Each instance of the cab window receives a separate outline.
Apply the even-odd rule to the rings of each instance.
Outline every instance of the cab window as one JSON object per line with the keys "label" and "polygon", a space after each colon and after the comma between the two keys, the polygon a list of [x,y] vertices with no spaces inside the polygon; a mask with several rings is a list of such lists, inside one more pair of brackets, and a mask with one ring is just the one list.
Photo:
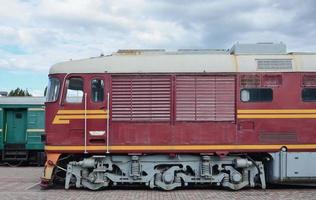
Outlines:
{"label": "cab window", "polygon": [[302,97],[303,101],[316,101],[316,88],[304,88],[302,91]]}
{"label": "cab window", "polygon": [[58,98],[60,87],[60,83],[59,79],[55,78],[49,78],[48,86],[47,89],[46,98],[46,102],[53,102],[57,100]]}
{"label": "cab window", "polygon": [[256,88],[252,89],[242,89],[240,95],[241,101],[244,102],[271,102],[273,99],[273,93],[272,89],[268,88]]}
{"label": "cab window", "polygon": [[93,102],[103,102],[104,98],[104,81],[101,79],[93,79],[91,82],[91,93],[92,93],[91,97]]}
{"label": "cab window", "polygon": [[73,77],[68,79],[67,78],[66,84],[68,87],[67,86],[66,98],[66,102],[71,103],[81,103],[83,100],[83,93],[84,95],[83,88],[83,79],[78,77]]}

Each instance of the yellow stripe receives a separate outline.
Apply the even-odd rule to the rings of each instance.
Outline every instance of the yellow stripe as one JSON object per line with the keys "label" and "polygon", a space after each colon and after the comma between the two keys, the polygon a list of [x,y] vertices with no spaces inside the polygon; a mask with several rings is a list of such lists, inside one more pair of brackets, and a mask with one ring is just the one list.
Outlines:
{"label": "yellow stripe", "polygon": [[[59,119],[63,120],[66,119],[84,119],[85,117],[85,115],[59,115],[59,117],[58,115]],[[107,115],[87,115],[86,118],[89,119],[106,119],[107,117]]]}
{"label": "yellow stripe", "polygon": [[244,109],[240,110],[237,110],[237,113],[240,114],[259,114],[263,113],[268,114],[291,114],[308,113],[315,113],[316,115],[316,109]]}
{"label": "yellow stripe", "polygon": [[[292,144],[279,144],[277,145],[187,145],[165,146],[109,146],[109,150],[115,151],[122,150],[178,150],[278,150],[285,146],[288,150],[293,149],[316,149],[316,144],[300,144],[296,145]],[[53,150],[57,151],[70,150],[75,150],[82,151],[86,148],[83,146],[45,146],[45,150],[49,151],[53,151]],[[106,146],[87,146],[87,150],[95,150],[104,151],[106,150]]]}
{"label": "yellow stripe", "polygon": [[[85,114],[85,110],[60,110],[56,113],[59,114]],[[102,110],[87,110],[87,114],[106,114],[107,112],[108,111]]]}
{"label": "yellow stripe", "polygon": [[46,130],[42,129],[27,129],[27,132],[44,132]]}
{"label": "yellow stripe", "polygon": [[[53,124],[69,124],[71,119],[85,119],[85,115],[56,115],[53,121]],[[87,115],[86,118],[89,119],[105,119],[109,116],[107,115]]]}
{"label": "yellow stripe", "polygon": [[289,114],[291,115],[285,114],[269,114],[263,115],[265,114],[260,115],[256,114],[250,115],[245,114],[243,115],[237,115],[238,120],[239,119],[248,118],[264,118],[279,119],[283,119],[281,118],[287,119],[285,118],[289,119],[302,118],[309,119],[316,118],[316,114]]}

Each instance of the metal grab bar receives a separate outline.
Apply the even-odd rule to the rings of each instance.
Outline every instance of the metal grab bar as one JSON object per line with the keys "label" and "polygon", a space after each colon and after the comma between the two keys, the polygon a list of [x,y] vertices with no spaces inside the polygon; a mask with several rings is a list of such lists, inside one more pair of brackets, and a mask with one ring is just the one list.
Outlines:
{"label": "metal grab bar", "polygon": [[8,127],[7,122],[6,122],[4,134],[4,142],[8,141],[7,140],[7,135]]}
{"label": "metal grab bar", "polygon": [[106,153],[110,153],[109,150],[109,126],[110,110],[110,105],[109,100],[110,102],[110,96],[108,92],[107,94],[107,113],[106,111],[107,115],[107,119],[106,132],[107,141],[105,142],[107,142],[106,145],[107,145],[106,148]]}
{"label": "metal grab bar", "polygon": [[89,153],[87,151],[87,93],[84,93],[84,152],[85,154]]}
{"label": "metal grab bar", "polygon": [[62,103],[64,90],[66,78],[71,74],[67,73],[63,79],[63,81],[61,87],[61,92],[59,101],[59,105],[62,106]]}

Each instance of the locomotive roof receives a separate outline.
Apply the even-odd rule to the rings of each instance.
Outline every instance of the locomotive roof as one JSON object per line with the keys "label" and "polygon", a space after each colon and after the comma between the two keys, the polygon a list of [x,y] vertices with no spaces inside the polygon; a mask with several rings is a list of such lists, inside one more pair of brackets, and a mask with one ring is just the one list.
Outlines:
{"label": "locomotive roof", "polygon": [[157,73],[185,73],[208,72],[257,72],[261,71],[268,72],[280,71],[284,72],[307,71],[316,71],[316,53],[287,53],[284,44],[259,43],[261,44],[236,44],[229,50],[200,50],[196,49],[180,50],[173,52],[167,52],[163,50],[120,50],[116,53],[106,56],[77,60],[73,60],[59,63],[52,66],[50,70],[50,74],[68,73]]}
{"label": "locomotive roof", "polygon": [[0,105],[44,105],[45,99],[45,97],[0,97]]}

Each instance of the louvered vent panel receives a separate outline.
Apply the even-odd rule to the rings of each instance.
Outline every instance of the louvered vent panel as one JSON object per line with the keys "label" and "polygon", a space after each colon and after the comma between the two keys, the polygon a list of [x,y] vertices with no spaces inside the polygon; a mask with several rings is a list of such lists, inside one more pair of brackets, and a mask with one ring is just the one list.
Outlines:
{"label": "louvered vent panel", "polygon": [[282,75],[263,75],[262,80],[263,83],[261,84],[264,86],[271,87],[278,86],[282,85]]}
{"label": "louvered vent panel", "polygon": [[176,78],[176,111],[177,115],[176,119],[186,121],[186,120],[190,121],[195,120],[195,92],[195,78],[193,77],[180,76]]}
{"label": "louvered vent panel", "polygon": [[181,121],[233,121],[235,118],[235,78],[232,76],[178,76],[176,79],[176,120]]}
{"label": "louvered vent panel", "polygon": [[142,77],[134,76],[130,77],[118,76],[113,76],[112,79],[112,120],[117,121],[163,121],[170,120],[171,82],[170,77]]}
{"label": "louvered vent panel", "polygon": [[235,119],[235,77],[231,76],[217,76],[216,79],[216,89],[215,93],[216,97],[216,121],[234,121]]}
{"label": "louvered vent panel", "polygon": [[242,75],[240,79],[240,85],[244,88],[259,87],[261,83],[260,80],[260,76],[256,75]]}
{"label": "louvered vent panel", "polygon": [[307,87],[310,86],[316,86],[316,75],[304,75],[303,78],[303,86]]}
{"label": "louvered vent panel", "polygon": [[260,70],[292,70],[292,60],[290,59],[257,59],[257,69]]}
{"label": "louvered vent panel", "polygon": [[196,77],[196,120],[201,121],[215,121],[216,117],[216,81],[215,76],[204,76],[200,77]]}

